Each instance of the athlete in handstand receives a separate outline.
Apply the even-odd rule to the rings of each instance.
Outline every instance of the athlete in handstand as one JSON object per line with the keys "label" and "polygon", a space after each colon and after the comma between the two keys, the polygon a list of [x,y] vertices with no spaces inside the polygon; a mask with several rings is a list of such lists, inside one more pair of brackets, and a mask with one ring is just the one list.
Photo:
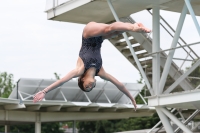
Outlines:
{"label": "athlete in handstand", "polygon": [[72,70],[65,76],[61,79],[55,82],[43,90],[37,93],[34,97],[33,101],[34,103],[40,101],[44,98],[46,93],[60,86],[66,82],[73,78],[78,77],[78,84],[81,89],[86,92],[90,91],[95,87],[96,83],[95,76],[99,76],[103,79],[107,80],[113,83],[116,87],[130,98],[136,110],[136,103],[134,99],[129,92],[122,83],[117,80],[116,78],[109,74],[105,71],[102,65],[102,60],[100,50],[101,52],[101,45],[104,39],[112,38],[112,37],[122,33],[126,31],[141,32],[145,32],[147,33],[151,31],[148,28],[144,27],[142,23],[138,23],[130,24],[132,23],[115,22],[111,24],[106,24],[93,22],[89,22],[85,27],[83,31],[82,38],[82,44],[77,62],[76,68]]}

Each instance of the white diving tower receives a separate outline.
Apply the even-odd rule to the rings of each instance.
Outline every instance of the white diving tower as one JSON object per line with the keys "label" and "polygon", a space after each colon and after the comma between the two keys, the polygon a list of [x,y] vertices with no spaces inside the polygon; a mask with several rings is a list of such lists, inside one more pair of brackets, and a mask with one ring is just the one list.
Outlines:
{"label": "white diving tower", "polygon": [[[56,0],[47,0],[46,5],[47,18],[50,20],[69,22],[84,24],[93,21],[105,23],[111,23],[115,21],[120,21],[132,23],[136,22],[129,16],[132,14],[144,10],[148,10],[152,16],[153,29],[152,38],[148,34],[128,32],[108,40],[141,72],[141,74],[151,95],[148,99],[148,106],[155,107],[163,125],[167,133],[172,133],[177,132],[181,129],[186,133],[191,133],[194,132],[185,125],[199,113],[200,105],[200,93],[199,86],[194,86],[189,78],[194,78],[198,79],[200,77],[188,77],[200,64],[200,60],[198,54],[195,53],[191,46],[200,43],[200,42],[195,42],[191,44],[187,44],[180,36],[181,31],[185,20],[186,14],[190,14],[199,35],[200,35],[200,27],[196,17],[200,15],[199,4],[200,6],[200,0],[64,0],[60,1]],[[180,13],[180,17],[178,23],[177,28],[173,29],[160,15],[160,10],[166,10]],[[189,60],[194,62],[192,66],[185,72],[180,71],[181,69],[173,60],[175,59],[174,54],[177,49],[181,49],[186,53],[187,57],[179,58],[178,59],[184,62]],[[171,48],[163,51],[160,47],[160,29],[161,25],[172,37]],[[179,111],[184,109],[193,110],[194,113],[186,119],[181,121],[172,113],[175,109]],[[175,32],[172,35],[161,22],[161,19],[170,30]],[[171,121],[179,127],[175,130],[172,128]],[[136,52],[144,50],[145,52],[138,54]],[[174,110],[169,111],[170,107]],[[166,51],[170,52],[167,54],[164,52]],[[149,60],[143,60],[147,58]]]}

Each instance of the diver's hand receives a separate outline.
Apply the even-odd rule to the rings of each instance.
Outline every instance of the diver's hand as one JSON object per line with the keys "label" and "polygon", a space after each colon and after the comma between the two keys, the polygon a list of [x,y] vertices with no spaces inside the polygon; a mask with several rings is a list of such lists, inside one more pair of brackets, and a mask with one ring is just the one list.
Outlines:
{"label": "diver's hand", "polygon": [[134,106],[136,112],[137,107],[135,99],[133,99],[132,102],[132,103]]}
{"label": "diver's hand", "polygon": [[39,92],[35,94],[33,98],[34,98],[33,101],[35,103],[42,100],[45,96],[46,92],[44,91],[39,91]]}

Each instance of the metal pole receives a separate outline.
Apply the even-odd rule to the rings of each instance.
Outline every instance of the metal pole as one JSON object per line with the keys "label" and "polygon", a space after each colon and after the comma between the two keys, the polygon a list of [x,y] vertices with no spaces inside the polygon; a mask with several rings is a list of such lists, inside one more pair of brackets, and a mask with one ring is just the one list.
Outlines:
{"label": "metal pole", "polygon": [[165,49],[166,50],[161,50],[157,52],[146,54],[143,56],[155,55],[153,54],[161,53],[167,51],[175,50],[181,48],[182,48],[193,45],[199,44],[200,42],[197,42],[189,44],[186,45],[173,48]]}
{"label": "metal pole", "polygon": [[139,95],[145,104],[148,105],[146,101],[140,93],[139,94]]}
{"label": "metal pole", "polygon": [[[173,50],[169,52],[167,60],[165,64],[165,65],[160,81],[159,85],[160,93],[160,95],[163,91],[166,80],[171,66],[172,59],[174,55],[175,50]],[[184,5],[181,15],[179,19],[179,20],[175,34],[174,38],[172,42],[171,48],[177,47],[176,46],[178,41],[183,25],[187,12],[187,8],[186,5]]]}
{"label": "metal pole", "polygon": [[180,46],[168,49],[162,50],[161,50],[157,52],[146,54],[144,56],[154,55],[155,54],[167,51],[171,51],[174,50],[185,47],[193,45],[199,44],[200,42],[196,42],[194,43],[189,44],[182,46]]}
{"label": "metal pole", "polygon": [[20,78],[17,82],[17,100],[18,98],[18,85],[20,81]]}
{"label": "metal pole", "polygon": [[194,12],[190,3],[190,0],[185,0],[185,3],[189,11],[194,23],[199,34],[200,36],[200,27],[196,18],[196,16]]}
{"label": "metal pole", "polygon": [[[159,131],[163,128],[163,124],[162,126],[160,126],[158,130],[154,132],[157,133],[159,132],[157,131]],[[175,108],[171,110],[171,114],[172,113],[177,109]],[[174,114],[176,115],[175,116],[179,113],[178,112]]]}
{"label": "metal pole", "polygon": [[162,122],[162,123],[164,126],[167,133],[174,133],[174,132],[168,118],[167,118],[165,114],[162,114],[164,113],[160,110],[161,108],[160,107],[156,107],[156,110]]}
{"label": "metal pole", "polygon": [[10,125],[5,125],[5,133],[10,133]]}
{"label": "metal pole", "polygon": [[36,117],[35,126],[35,133],[41,133],[41,118],[40,113],[36,113]]}
{"label": "metal pole", "polygon": [[152,129],[147,132],[147,133],[151,133],[154,129],[162,123],[160,120]]}
{"label": "metal pole", "polygon": [[[162,16],[160,16],[160,20],[161,18],[165,24],[175,33],[175,31],[169,24]],[[166,27],[165,29],[165,27],[161,22],[160,24],[168,33],[172,38],[173,36],[169,31],[169,29],[168,31]],[[190,50],[190,52],[191,50],[193,54],[198,58],[200,57],[188,46],[188,47]],[[182,37],[179,38],[186,46],[187,44],[183,39]],[[188,53],[188,51],[183,47],[183,49],[186,50],[184,51]],[[147,11],[152,15],[152,14],[148,9]],[[179,43],[179,42],[177,43],[181,46],[184,46]],[[191,55],[189,56],[193,59],[194,59]]]}
{"label": "metal pole", "polygon": [[[149,133],[153,131],[153,129],[154,129],[162,123],[162,121],[159,121],[155,126],[151,128],[152,129],[147,132],[148,133]],[[171,110],[172,114],[176,109],[175,108]],[[162,127],[161,126],[161,128],[162,128]],[[160,130],[160,129],[159,128],[159,130]],[[158,132],[158,131],[157,130],[157,132]]]}
{"label": "metal pole", "polygon": [[[153,33],[153,37],[152,52],[158,52],[160,49],[160,10],[158,5],[154,5],[156,6],[153,6],[153,31],[154,31]],[[153,62],[153,86],[155,94],[158,95],[159,93],[159,89],[160,73],[160,53],[158,53],[154,55],[152,60]]]}
{"label": "metal pole", "polygon": [[[185,125],[189,123],[200,111],[200,110],[196,110],[191,116],[187,118],[184,122]],[[175,133],[178,133],[180,130],[179,126],[175,131]]]}
{"label": "metal pole", "polygon": [[73,133],[76,133],[76,121],[74,119],[73,124]]}
{"label": "metal pole", "polygon": [[[126,41],[127,45],[128,45],[132,55],[137,65],[139,70],[140,70],[142,76],[145,81],[146,84],[152,96],[154,94],[153,89],[152,91],[151,86],[148,80],[142,67],[135,53],[133,48],[132,47],[130,42],[126,33],[123,33],[123,35]],[[116,13],[110,0],[107,0],[108,4],[113,15],[115,19],[115,20],[119,22],[120,21]]]}
{"label": "metal pole", "polygon": [[[192,131],[190,130],[181,122],[172,114],[166,109],[164,108],[160,108],[161,111],[166,115],[178,126],[185,132],[188,133],[192,133]],[[173,132],[174,132],[174,131],[173,130]]]}

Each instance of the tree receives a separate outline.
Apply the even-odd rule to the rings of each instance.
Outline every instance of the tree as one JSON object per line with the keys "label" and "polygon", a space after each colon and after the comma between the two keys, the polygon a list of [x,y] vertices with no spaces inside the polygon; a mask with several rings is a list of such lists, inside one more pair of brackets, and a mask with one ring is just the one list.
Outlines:
{"label": "tree", "polygon": [[60,75],[58,75],[55,71],[54,75],[57,80],[61,79],[60,78]]}
{"label": "tree", "polygon": [[4,72],[0,73],[0,97],[2,97],[7,98],[10,94],[11,93],[13,88],[15,87],[15,84],[12,82],[14,82],[13,78],[13,74],[8,74],[7,72]]}

